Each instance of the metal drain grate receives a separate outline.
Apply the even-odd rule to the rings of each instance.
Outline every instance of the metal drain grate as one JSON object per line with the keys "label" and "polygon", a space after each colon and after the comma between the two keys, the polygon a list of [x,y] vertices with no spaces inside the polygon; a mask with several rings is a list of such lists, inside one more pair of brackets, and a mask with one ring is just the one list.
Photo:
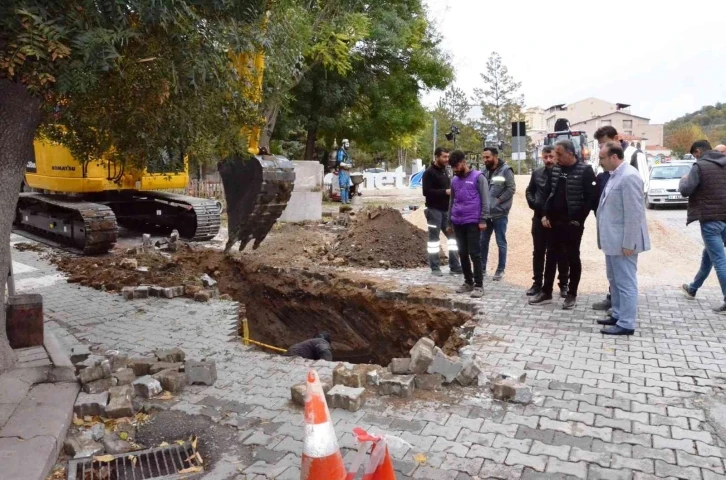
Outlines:
{"label": "metal drain grate", "polygon": [[93,461],[93,457],[69,460],[67,480],[143,480],[152,479],[157,480],[190,479],[199,478],[203,472],[178,474],[178,472],[200,463],[194,459],[195,451],[190,442],[183,444],[175,444],[157,448],[117,455],[113,455],[114,460],[110,462]]}

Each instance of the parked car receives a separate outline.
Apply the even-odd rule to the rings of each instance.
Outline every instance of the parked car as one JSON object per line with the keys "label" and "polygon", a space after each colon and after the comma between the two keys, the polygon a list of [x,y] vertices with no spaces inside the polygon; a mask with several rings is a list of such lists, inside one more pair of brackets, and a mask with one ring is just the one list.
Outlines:
{"label": "parked car", "polygon": [[694,162],[690,161],[674,162],[664,164],[657,164],[652,167],[650,173],[650,178],[646,198],[646,204],[647,208],[652,209],[657,205],[682,205],[687,204],[688,199],[682,196],[679,191],[679,183],[681,178],[689,173],[690,169]]}

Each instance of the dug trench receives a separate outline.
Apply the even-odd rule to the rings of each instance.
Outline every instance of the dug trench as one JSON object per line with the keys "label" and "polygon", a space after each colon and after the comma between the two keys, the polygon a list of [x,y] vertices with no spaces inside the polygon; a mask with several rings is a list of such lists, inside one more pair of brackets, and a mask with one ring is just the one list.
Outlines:
{"label": "dug trench", "polygon": [[[472,318],[466,303],[455,302],[426,289],[410,293],[396,291],[395,287],[369,280],[344,275],[331,269],[300,269],[272,267],[246,257],[227,256],[216,250],[184,246],[169,259],[158,253],[129,253],[101,258],[55,257],[53,261],[70,276],[69,281],[102,290],[120,290],[123,286],[156,285],[164,287],[183,285],[189,297],[202,288],[199,277],[206,273],[217,281],[219,292],[243,304],[251,338],[262,343],[282,348],[313,337],[324,330],[332,335],[334,361],[388,365],[392,358],[408,356],[408,352],[419,338],[429,336],[448,353],[454,353],[458,345],[452,331]],[[139,264],[148,267],[148,272],[124,269],[120,265],[123,258],[135,258]]]}

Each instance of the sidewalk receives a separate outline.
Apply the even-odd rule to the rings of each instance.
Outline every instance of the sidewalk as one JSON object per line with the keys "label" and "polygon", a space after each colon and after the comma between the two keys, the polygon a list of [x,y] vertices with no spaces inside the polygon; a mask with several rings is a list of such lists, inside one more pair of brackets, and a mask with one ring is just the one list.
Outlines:
{"label": "sidewalk", "polygon": [[[705,480],[724,478],[724,445],[719,413],[726,410],[726,399],[721,401],[726,370],[726,319],[711,313],[709,306],[718,302],[718,293],[712,289],[703,290],[696,301],[684,299],[673,286],[642,293],[638,334],[630,338],[603,338],[594,320],[600,317],[589,306],[600,296],[582,296],[576,310],[564,311],[555,304],[540,309],[528,306],[522,292],[504,283],[486,282],[486,297],[475,303],[481,308],[474,343],[469,348],[489,363],[525,369],[536,394],[534,404],[526,406],[495,402],[481,391],[467,389],[459,399],[403,401],[371,396],[364,408],[355,413],[339,410],[332,411],[340,444],[349,462],[355,444],[351,431],[355,425],[400,436],[414,446],[408,451],[393,451],[400,479],[535,478],[629,479],[682,478]],[[302,411],[289,402],[289,387],[304,380],[310,362],[267,354],[229,340],[229,329],[236,307],[233,302],[196,303],[186,299],[125,301],[120,297],[66,283],[35,252],[13,252],[14,260],[35,270],[18,275],[19,290],[32,284],[44,298],[47,330],[56,334],[65,349],[79,342],[98,343],[133,354],[149,353],[152,349],[179,346],[191,357],[216,360],[219,379],[213,387],[187,387],[171,410],[205,416],[218,424],[236,428],[237,442],[218,446],[223,454],[205,479],[298,479],[302,444]],[[431,278],[426,271],[387,271],[372,272],[410,286],[434,283],[455,287],[460,278]],[[335,363],[315,362],[321,376],[329,376]]]}

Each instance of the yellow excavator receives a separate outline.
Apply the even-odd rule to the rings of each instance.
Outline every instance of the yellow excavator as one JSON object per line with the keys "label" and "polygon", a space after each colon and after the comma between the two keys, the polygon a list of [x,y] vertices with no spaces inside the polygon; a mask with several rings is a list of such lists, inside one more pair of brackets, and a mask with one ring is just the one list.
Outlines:
{"label": "yellow excavator", "polygon": [[[116,243],[119,226],[135,230],[169,233],[176,228],[182,238],[194,241],[204,241],[214,238],[219,233],[221,210],[216,201],[172,193],[163,190],[184,189],[189,181],[187,157],[175,158],[167,155],[143,169],[131,168],[123,163],[104,158],[80,163],[65,146],[40,138],[34,142],[35,158],[26,165],[25,184],[17,205],[15,228],[75,249],[85,254],[107,253]],[[259,147],[260,127],[253,127],[240,132],[248,139],[249,150],[247,155],[236,155],[218,163],[227,205],[229,238],[226,247],[227,252],[239,239],[241,251],[254,238],[254,249],[261,243],[285,208],[292,192],[295,176],[292,162],[281,156],[269,155]],[[265,55],[261,52],[253,56],[243,54],[230,57],[246,84],[245,93],[260,102]]]}

